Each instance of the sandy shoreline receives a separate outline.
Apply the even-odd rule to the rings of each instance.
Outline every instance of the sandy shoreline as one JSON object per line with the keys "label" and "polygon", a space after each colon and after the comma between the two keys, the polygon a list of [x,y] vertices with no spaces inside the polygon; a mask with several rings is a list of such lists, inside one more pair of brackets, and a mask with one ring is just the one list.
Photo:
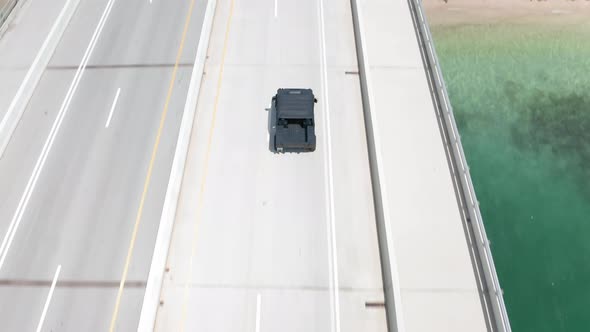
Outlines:
{"label": "sandy shoreline", "polygon": [[534,0],[446,0],[423,0],[423,4],[426,11],[431,25],[487,24],[505,23],[518,24],[528,24],[533,23],[577,25],[590,23],[590,1],[586,0],[546,0],[542,1]]}

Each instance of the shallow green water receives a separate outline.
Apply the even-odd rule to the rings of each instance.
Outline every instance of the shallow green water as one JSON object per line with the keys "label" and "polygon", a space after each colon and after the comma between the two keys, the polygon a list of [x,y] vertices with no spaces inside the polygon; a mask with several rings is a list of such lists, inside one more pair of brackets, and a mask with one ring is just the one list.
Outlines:
{"label": "shallow green water", "polygon": [[492,25],[473,26],[436,26],[432,29],[442,67],[480,204],[512,325],[514,331],[590,331],[590,26]]}

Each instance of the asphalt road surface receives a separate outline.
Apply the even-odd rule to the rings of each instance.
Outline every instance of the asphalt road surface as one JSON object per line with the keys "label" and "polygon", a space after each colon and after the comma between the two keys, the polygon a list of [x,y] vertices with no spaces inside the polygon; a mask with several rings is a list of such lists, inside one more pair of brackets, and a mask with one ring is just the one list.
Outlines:
{"label": "asphalt road surface", "polygon": [[[2,331],[34,331],[42,325],[42,331],[106,331],[114,320],[117,331],[131,331],[136,328],[168,177],[200,31],[205,3],[176,0],[84,0],[79,5],[32,97],[0,163],[0,238],[3,242],[0,252],[0,322]],[[125,285],[119,297],[120,282],[127,267]],[[174,78],[175,62],[182,45],[182,51]]]}
{"label": "asphalt road surface", "polygon": [[[386,331],[382,285],[359,81],[349,0],[309,0],[289,1],[253,0],[246,1],[219,1],[217,9],[188,159],[169,256],[156,327],[156,331]],[[272,154],[268,147],[268,109],[272,97],[280,87],[312,88],[318,100],[316,107],[317,150],[312,153],[290,154]]]}

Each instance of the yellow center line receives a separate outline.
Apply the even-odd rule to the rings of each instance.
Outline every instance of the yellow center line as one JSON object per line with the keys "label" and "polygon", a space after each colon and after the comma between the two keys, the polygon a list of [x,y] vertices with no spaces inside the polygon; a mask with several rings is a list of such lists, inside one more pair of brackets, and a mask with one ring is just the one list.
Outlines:
{"label": "yellow center line", "polygon": [[221,89],[226,55],[228,45],[229,35],[234,8],[235,0],[231,0],[228,19],[226,26],[223,48],[220,66],[218,75],[218,79],[213,109],[212,117],[210,125],[203,171],[202,174],[197,207],[196,211],[197,215],[194,226],[194,230],[189,267],[189,275],[185,282],[184,288],[181,323],[181,332],[184,332],[186,323],[188,298],[188,286],[192,279],[194,262],[194,257],[196,253],[196,246],[199,222],[203,204],[203,198],[205,189],[206,179],[208,174],[209,162],[211,151],[212,141],[216,120]]}
{"label": "yellow center line", "polygon": [[140,223],[142,218],[143,210],[148,190],[151,180],[152,173],[160,141],[174,86],[179,64],[183,50],[189,26],[193,11],[195,0],[191,0],[183,31],[181,40],[177,54],[174,67],[169,85],[164,108],[162,113],[156,138],[152,151],[148,169],[144,184],[143,190],[140,201],[130,242],[124,267],[110,324],[109,332],[114,332],[121,301],[123,291],[127,277],[129,268]]}

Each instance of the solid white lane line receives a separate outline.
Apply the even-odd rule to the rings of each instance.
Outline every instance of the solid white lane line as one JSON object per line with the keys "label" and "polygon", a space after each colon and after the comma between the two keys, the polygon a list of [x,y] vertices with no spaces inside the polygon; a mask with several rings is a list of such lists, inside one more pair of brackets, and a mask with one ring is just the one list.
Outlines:
{"label": "solid white lane line", "polygon": [[57,269],[54,276],[50,289],[49,293],[46,300],[41,316],[37,327],[36,332],[40,332],[43,326],[44,321],[54,292],[56,285],[61,269],[61,265],[58,265]]}
{"label": "solid white lane line", "polygon": [[278,0],[274,0],[274,17],[277,18],[278,14]]}
{"label": "solid white lane line", "polygon": [[259,292],[257,295],[256,315],[256,319],[255,332],[260,332],[261,311],[261,295]]}
{"label": "solid white lane line", "polygon": [[80,1],[81,0],[67,0],[43,43],[17,91],[0,123],[0,156],[1,158],[12,136],[39,81],[58,43],[74,13]]}
{"label": "solid white lane line", "polygon": [[7,232],[0,247],[0,271],[2,268],[9,248],[13,240],[34,189],[51,148],[70,104],[74,94],[78,86],[89,59],[112,8],[114,0],[109,0],[107,5],[96,28],[72,82],[51,129],[49,136],[46,141],[22,196],[10,224]]}
{"label": "solid white lane line", "polygon": [[331,327],[332,331],[340,332],[340,313],[338,263],[337,256],[335,212],[333,176],[332,148],[331,139],[330,110],[328,93],[329,94],[327,67],[325,28],[324,7],[323,0],[319,0],[320,29],[321,69],[322,73],[321,80],[324,99],[324,129],[326,133],[325,146],[325,168],[327,184],[326,199],[328,203],[328,209],[327,232],[328,238],[330,258],[329,264],[330,268],[331,300],[332,322]]}
{"label": "solid white lane line", "polygon": [[120,94],[121,90],[119,87],[114,98],[108,117],[107,121],[105,125],[105,128],[108,128],[110,124],[113,114],[115,108]]}

